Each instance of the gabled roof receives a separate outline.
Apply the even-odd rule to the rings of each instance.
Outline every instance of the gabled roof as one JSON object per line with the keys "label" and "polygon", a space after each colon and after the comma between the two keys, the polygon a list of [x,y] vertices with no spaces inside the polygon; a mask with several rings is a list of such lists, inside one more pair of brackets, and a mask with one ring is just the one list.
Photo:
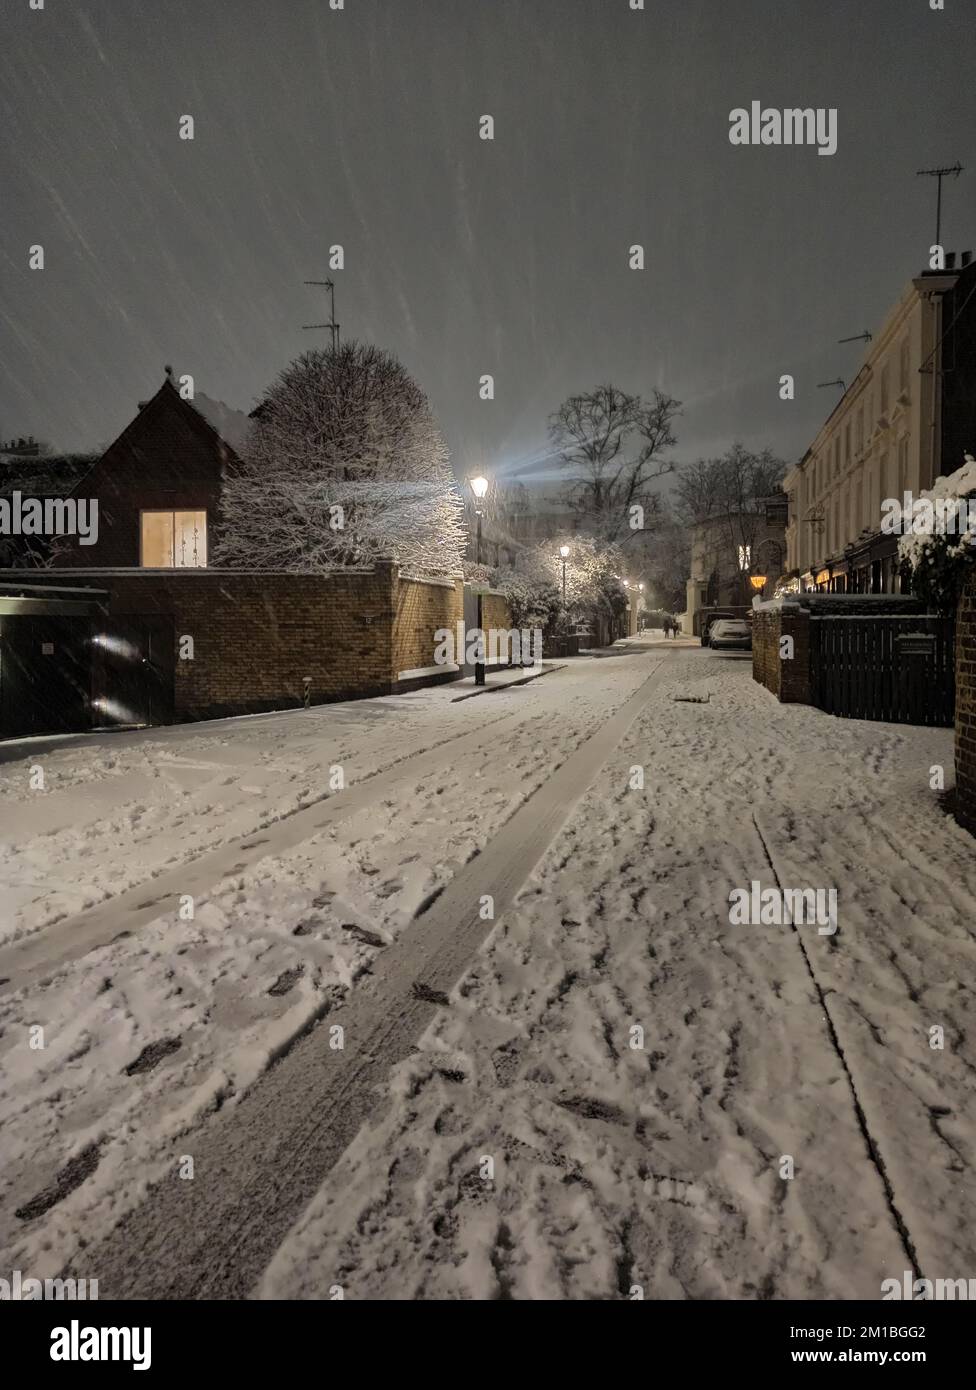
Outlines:
{"label": "gabled roof", "polygon": [[208,413],[213,414],[216,420],[221,421],[221,412],[226,412],[221,426],[230,433],[234,432],[225,420],[242,414],[204,396],[207,408],[198,408],[196,401],[189,401],[183,398],[168,371],[164,381],[154,395],[146,401],[140,402],[138,412],[115,440],[106,448],[101,457],[106,457],[125,441],[130,432],[139,428],[147,416],[163,406],[174,406],[185,412],[195,427],[204,431],[213,438],[220,450],[234,460],[240,458],[233,442],[208,418]]}

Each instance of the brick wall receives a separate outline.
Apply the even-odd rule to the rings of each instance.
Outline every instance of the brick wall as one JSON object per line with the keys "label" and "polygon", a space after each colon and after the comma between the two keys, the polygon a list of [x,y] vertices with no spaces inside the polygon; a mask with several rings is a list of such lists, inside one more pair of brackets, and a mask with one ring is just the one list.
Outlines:
{"label": "brick wall", "polygon": [[177,720],[298,706],[303,703],[304,677],[311,677],[309,703],[387,693],[392,689],[390,624],[393,571],[389,566],[370,571],[324,576],[281,574],[242,575],[216,571],[145,572],[129,577],[111,577],[110,614],[173,613],[178,652],[181,637],[193,637],[193,660],[175,659],[174,706]]}
{"label": "brick wall", "polygon": [[[392,665],[391,678],[404,686],[401,674],[413,671],[428,671],[434,664],[435,634],[438,629],[449,629],[452,633],[456,631],[456,624],[463,619],[463,586],[461,580],[423,580],[402,575],[397,582],[392,630]],[[455,679],[459,673],[445,670],[443,679]],[[429,683],[429,677],[413,678],[406,676],[406,684],[413,679],[422,679]]]}
{"label": "brick wall", "polygon": [[[753,678],[771,692],[781,703],[810,703],[809,612],[796,606],[784,604],[753,610],[752,629]],[[780,641],[783,636],[792,636],[794,651],[792,659],[780,655]]]}
{"label": "brick wall", "polygon": [[482,595],[482,624],[486,632],[492,629],[507,631],[512,629],[512,616],[508,601],[503,593],[496,591],[484,591]]}
{"label": "brick wall", "polygon": [[976,572],[971,572],[961,596],[957,610],[955,631],[956,689],[955,741],[956,797],[956,815],[961,823],[976,835]]}

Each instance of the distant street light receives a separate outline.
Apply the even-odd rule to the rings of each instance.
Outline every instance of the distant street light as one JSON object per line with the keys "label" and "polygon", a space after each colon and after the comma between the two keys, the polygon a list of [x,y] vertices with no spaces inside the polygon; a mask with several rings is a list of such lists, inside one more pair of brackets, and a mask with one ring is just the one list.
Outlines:
{"label": "distant street light", "polygon": [[560,546],[560,555],[562,559],[562,599],[564,607],[566,602],[566,570],[567,558],[570,553],[567,544]]}

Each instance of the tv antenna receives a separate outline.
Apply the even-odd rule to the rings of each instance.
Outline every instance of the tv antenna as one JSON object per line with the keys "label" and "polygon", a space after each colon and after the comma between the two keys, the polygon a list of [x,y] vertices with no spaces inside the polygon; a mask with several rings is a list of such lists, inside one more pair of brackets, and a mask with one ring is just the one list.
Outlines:
{"label": "tv antenna", "polygon": [[840,386],[842,390],[846,390],[846,385],[843,379],[839,378],[830,382],[818,383],[817,389],[821,389],[829,387]]}
{"label": "tv antenna", "polygon": [[953,166],[944,166],[916,171],[916,176],[931,176],[937,178],[937,203],[935,244],[941,246],[941,224],[942,182],[944,177],[958,177],[963,170],[963,166],[957,161]]}
{"label": "tv antenna", "polygon": [[304,281],[306,285],[321,287],[326,289],[330,296],[330,320],[326,323],[314,325],[302,325],[304,330],[319,330],[328,328],[331,333],[333,352],[338,351],[340,326],[335,320],[335,313],[334,296],[335,286],[332,280],[324,281]]}
{"label": "tv antenna", "polygon": [[837,341],[842,344],[854,341],[863,341],[868,342],[872,341],[872,335],[867,329],[860,334],[854,335]]}

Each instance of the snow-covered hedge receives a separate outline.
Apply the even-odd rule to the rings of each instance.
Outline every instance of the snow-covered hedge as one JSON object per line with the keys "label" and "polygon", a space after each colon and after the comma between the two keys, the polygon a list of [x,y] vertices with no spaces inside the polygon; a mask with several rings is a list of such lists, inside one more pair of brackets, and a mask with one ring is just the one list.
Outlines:
{"label": "snow-covered hedge", "polygon": [[898,551],[903,573],[917,597],[947,612],[954,608],[965,576],[976,558],[976,505],[971,499],[976,499],[976,459],[967,453],[963,466],[947,477],[939,477],[930,491],[923,491],[913,506],[911,516],[902,515],[903,533],[899,541]]}

